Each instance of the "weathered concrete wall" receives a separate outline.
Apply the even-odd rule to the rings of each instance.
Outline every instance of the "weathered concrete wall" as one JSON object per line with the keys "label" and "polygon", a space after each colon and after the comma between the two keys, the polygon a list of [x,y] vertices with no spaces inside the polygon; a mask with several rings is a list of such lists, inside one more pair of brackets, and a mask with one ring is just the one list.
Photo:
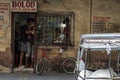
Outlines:
{"label": "weathered concrete wall", "polygon": [[75,47],[71,49],[69,49],[65,52],[63,53],[67,55],[64,56],[69,56],[76,57],[77,50],[79,46],[79,42],[80,36],[81,34],[90,33],[90,3],[89,5],[90,1],[88,0],[50,0],[50,1],[48,0],[49,3],[44,3],[39,1],[40,0],[36,0],[40,2],[37,3],[40,5],[39,9],[38,9],[39,11],[52,12],[73,12],[75,15],[75,37],[74,41],[75,39]]}
{"label": "weathered concrete wall", "polygon": [[[100,22],[101,21],[105,23],[106,24],[102,27],[105,29],[106,29],[110,30],[111,28],[111,32],[120,32],[120,27],[119,29],[120,23],[120,14],[119,16],[120,11],[119,6],[120,8],[120,1],[118,0],[93,0],[92,11],[92,13],[93,25],[95,20],[96,22],[95,18],[96,16],[97,21]],[[101,23],[100,25],[102,25]]]}
{"label": "weathered concrete wall", "polygon": [[[10,19],[10,15],[9,6],[8,0],[3,1],[3,0],[0,1],[2,3],[8,3],[8,4],[4,4],[2,5],[1,3],[0,9],[1,7],[0,12],[0,18],[1,16],[0,23],[0,65],[7,66],[5,67],[10,67],[11,65],[10,66],[11,60],[11,28]],[[3,69],[5,69],[4,67]],[[2,9],[3,8],[5,9]]]}
{"label": "weathered concrete wall", "polygon": [[[91,0],[48,0],[49,3],[44,3],[43,0],[36,0],[38,3],[38,11],[55,12],[74,12],[75,14],[75,49],[77,49],[79,46],[79,39],[81,34],[90,33],[91,28],[90,25],[90,5],[91,7],[90,2]],[[92,0],[93,1],[92,4],[93,4],[92,7],[92,22],[94,21],[94,17],[98,17],[99,19],[107,17],[110,19],[107,19],[106,23],[114,23],[115,28],[118,28],[120,25],[120,14],[119,16],[120,10],[120,0]],[[11,47],[10,48],[11,44],[11,36],[10,38],[11,32],[11,26],[8,28],[6,28],[6,33],[3,35],[8,35],[4,37],[6,41],[5,43],[1,43],[0,41],[0,51],[3,51],[1,52],[0,53],[0,54],[5,53],[4,55],[8,55],[11,54],[11,49],[10,51]],[[73,56],[75,52],[76,55],[76,50],[72,50],[70,48],[69,52],[66,52],[68,56]],[[10,3],[12,1],[18,1],[16,0],[0,0],[1,3]],[[9,53],[7,50],[9,47]],[[9,18],[11,19],[11,15]],[[0,40],[2,39],[1,37]],[[25,0],[21,0],[23,1]],[[5,45],[5,49],[4,47]]]}
{"label": "weathered concrete wall", "polygon": [[[120,8],[120,1],[118,0],[92,0],[92,4],[91,6],[91,0],[50,0],[48,4],[46,3],[42,3],[44,2],[39,3],[40,6],[38,10],[42,11],[53,12],[74,12],[75,14],[75,46],[78,47],[79,39],[81,34],[90,33],[93,26],[91,25],[91,27],[90,26],[90,18],[91,16],[92,20],[91,24],[92,24],[94,24],[93,22],[95,17],[100,18],[97,20],[103,19],[102,22],[103,20],[106,24],[105,27],[114,26],[116,27],[112,29],[118,29],[118,28],[120,24],[120,17],[119,15],[120,11],[119,6]],[[92,15],[90,15],[90,10],[92,11]],[[92,5],[92,8],[91,10],[90,8]],[[119,31],[113,30],[117,32]]]}

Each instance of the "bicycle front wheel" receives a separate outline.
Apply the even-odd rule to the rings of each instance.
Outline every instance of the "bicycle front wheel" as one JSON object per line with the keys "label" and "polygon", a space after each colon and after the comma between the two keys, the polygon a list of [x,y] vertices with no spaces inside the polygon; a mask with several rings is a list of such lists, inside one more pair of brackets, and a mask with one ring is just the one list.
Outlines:
{"label": "bicycle front wheel", "polygon": [[76,61],[76,59],[71,57],[69,57],[65,58],[65,60],[63,62],[63,70],[67,73],[74,73],[75,69]]}
{"label": "bicycle front wheel", "polygon": [[36,74],[41,75],[43,73],[45,65],[45,60],[46,59],[42,58],[37,62],[36,67]]}

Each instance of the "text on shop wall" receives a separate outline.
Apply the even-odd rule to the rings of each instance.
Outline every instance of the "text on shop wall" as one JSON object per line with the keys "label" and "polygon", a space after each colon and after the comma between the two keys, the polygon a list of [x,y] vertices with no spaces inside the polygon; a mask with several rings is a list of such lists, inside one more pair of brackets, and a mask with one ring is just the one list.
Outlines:
{"label": "text on shop wall", "polygon": [[37,12],[37,3],[34,1],[15,1],[11,2],[11,6],[10,4],[11,10],[13,12]]}
{"label": "text on shop wall", "polygon": [[111,17],[107,16],[94,16],[93,19],[93,23],[91,24],[96,25],[105,25],[107,21],[111,20]]}

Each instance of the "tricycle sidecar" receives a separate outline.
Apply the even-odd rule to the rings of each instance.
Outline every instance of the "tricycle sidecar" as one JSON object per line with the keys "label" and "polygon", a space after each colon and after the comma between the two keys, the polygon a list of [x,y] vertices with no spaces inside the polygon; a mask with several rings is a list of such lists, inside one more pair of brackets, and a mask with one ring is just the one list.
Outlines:
{"label": "tricycle sidecar", "polygon": [[[119,68],[120,54],[119,56],[120,52],[119,53],[120,49],[120,33],[107,33],[105,34],[85,34],[80,36],[80,42],[77,56],[76,67],[75,72],[76,80],[87,80],[85,79],[90,80],[88,79],[93,80],[111,80],[116,79],[120,80],[119,71],[120,71]],[[95,76],[97,77],[90,76],[96,71],[92,71],[92,72],[89,76],[87,75],[88,73],[87,74],[88,70],[87,69],[88,59],[90,52],[92,52],[93,51],[103,51],[107,53],[105,54],[109,57],[108,59],[108,63],[107,63],[108,65],[106,69],[102,69],[104,72],[104,70],[108,70],[109,71],[108,76],[109,74],[109,77],[104,75],[102,76]],[[114,76],[113,73],[114,70],[111,67],[111,60],[112,62],[111,55],[113,50],[116,50],[118,55],[117,54],[117,58],[116,65],[113,66],[116,66],[117,73],[115,74],[118,74]],[[83,75],[80,75],[80,74],[84,69]],[[84,61],[83,58],[83,54],[84,56]],[[103,71],[102,75],[104,73]]]}

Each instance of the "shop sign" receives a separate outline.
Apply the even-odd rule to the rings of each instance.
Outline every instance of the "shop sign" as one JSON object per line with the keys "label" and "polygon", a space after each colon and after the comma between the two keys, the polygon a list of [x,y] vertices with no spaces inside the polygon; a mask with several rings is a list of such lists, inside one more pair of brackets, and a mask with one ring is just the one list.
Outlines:
{"label": "shop sign", "polygon": [[37,3],[34,1],[12,1],[10,5],[10,8],[12,12],[37,12]]}
{"label": "shop sign", "polygon": [[10,22],[9,15],[9,3],[0,3],[0,28],[3,27],[9,26],[9,20]]}

